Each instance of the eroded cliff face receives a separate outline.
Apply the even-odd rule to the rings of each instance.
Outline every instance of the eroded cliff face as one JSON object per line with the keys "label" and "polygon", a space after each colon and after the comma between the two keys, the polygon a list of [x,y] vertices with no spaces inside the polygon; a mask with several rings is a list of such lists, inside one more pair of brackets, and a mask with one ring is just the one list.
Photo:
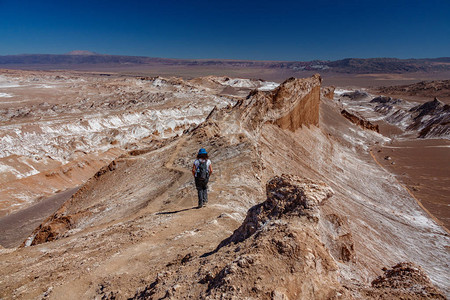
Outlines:
{"label": "eroded cliff face", "polygon": [[354,113],[351,113],[344,109],[341,111],[341,115],[342,115],[347,119],[353,123],[363,128],[370,129],[368,130],[373,130],[379,133],[379,126],[374,124],[367,120],[359,116]]}
{"label": "eroded cliff face", "polygon": [[328,86],[326,87],[322,87],[321,92],[321,97],[326,98],[332,100],[334,99],[334,95],[336,87],[332,86]]}
{"label": "eroded cliff face", "polygon": [[[448,290],[448,271],[441,258],[448,258],[445,233],[427,217],[394,177],[373,162],[368,153],[370,143],[383,142],[383,136],[349,123],[331,101],[320,101],[320,76],[303,79],[289,79],[273,92],[253,92],[233,106],[213,110],[204,122],[197,126],[186,129],[182,135],[129,152],[91,178],[65,205],[38,228],[26,243],[34,246],[0,252],[2,261],[6,262],[0,272],[3,279],[1,295],[21,298],[46,297],[57,299],[66,296],[93,298],[179,299],[185,298],[233,299],[244,297],[267,299],[364,299],[365,295],[397,296],[369,284],[382,273],[381,268],[412,260],[419,264],[438,286]],[[196,209],[196,193],[191,172],[192,161],[201,147],[208,149],[214,171],[209,186],[209,202],[206,208]],[[36,279],[29,281],[30,273]]]}
{"label": "eroded cliff face", "polygon": [[247,99],[238,104],[240,115],[240,119],[248,124],[253,130],[261,126],[265,123],[273,123],[284,129],[288,129],[294,131],[304,125],[318,125],[319,119],[320,88],[321,80],[320,76],[316,74],[310,78],[302,79],[291,78],[282,83],[278,88],[270,92],[264,92],[258,91],[250,94]]}
{"label": "eroded cliff face", "polygon": [[[276,94],[274,99],[276,108],[282,107],[288,111],[286,114],[281,111],[278,113],[282,116],[274,122],[283,129],[287,129],[294,131],[304,125],[318,125],[319,123],[320,84],[321,80],[319,76],[315,75],[308,81],[299,82],[294,80],[285,82],[284,90],[279,89]],[[293,101],[287,99],[298,98],[300,99]],[[308,92],[304,94],[306,90]]]}

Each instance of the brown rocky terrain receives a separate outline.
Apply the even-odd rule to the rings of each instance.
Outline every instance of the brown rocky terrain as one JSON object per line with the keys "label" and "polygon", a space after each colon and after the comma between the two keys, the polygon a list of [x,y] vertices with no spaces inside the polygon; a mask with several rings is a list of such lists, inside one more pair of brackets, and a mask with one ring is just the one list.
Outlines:
{"label": "brown rocky terrain", "polygon": [[[445,230],[434,222],[393,175],[377,164],[370,155],[370,148],[385,143],[388,139],[379,133],[356,126],[341,115],[341,103],[320,97],[321,78],[317,75],[304,79],[289,79],[274,90],[251,91],[246,98],[236,95],[244,92],[237,87],[231,102],[221,99],[216,108],[210,108],[204,121],[187,126],[178,133],[144,142],[137,140],[131,149],[122,148],[123,153],[89,179],[74,195],[40,225],[19,248],[0,249],[0,298],[73,298],[134,299],[187,298],[225,299],[253,298],[270,299],[352,299],[385,298],[442,299],[449,295],[449,238]],[[211,177],[208,206],[196,210],[196,194],[190,169],[193,159],[200,147],[206,147],[213,162],[214,173]],[[195,87],[211,94],[222,93],[226,88],[222,83],[207,91],[214,81],[227,82],[231,80],[209,78],[195,83]],[[394,271],[383,274],[382,268],[391,266]],[[193,101],[202,97],[196,94]]]}
{"label": "brown rocky terrain", "polygon": [[[423,103],[418,103],[401,99],[384,96],[375,96],[371,95],[365,91],[357,90],[350,92],[344,92],[338,96],[339,100],[343,100],[344,104],[354,111],[362,110],[367,117],[373,120],[378,120],[383,119],[383,121],[396,126],[403,130],[403,136],[415,135],[420,138],[441,138],[448,139],[450,136],[450,106],[440,101],[436,98],[434,100]],[[347,114],[356,114],[352,113],[347,111]]]}
{"label": "brown rocky terrain", "polygon": [[421,81],[414,84],[394,86],[387,86],[379,87],[374,90],[376,93],[390,96],[399,98],[401,97],[418,101],[419,100],[424,100],[428,101],[432,99],[437,97],[446,103],[449,103],[450,99],[450,80],[437,80],[435,81]]}
{"label": "brown rocky terrain", "polygon": [[421,268],[411,263],[399,263],[390,269],[384,268],[384,274],[371,281],[372,288],[364,290],[365,296],[369,298],[378,299],[384,299],[388,298],[393,299],[446,299],[445,295],[444,295],[433,286]]}
{"label": "brown rocky terrain", "polygon": [[432,101],[426,102],[408,109],[402,108],[402,100],[398,99],[393,99],[389,97],[384,97],[380,96],[373,99],[370,103],[377,103],[374,110],[387,116],[385,120],[392,124],[398,124],[404,127],[406,131],[418,132],[418,138],[425,138],[429,137],[434,138],[444,137],[445,138],[450,136],[450,106],[441,102],[436,98]]}

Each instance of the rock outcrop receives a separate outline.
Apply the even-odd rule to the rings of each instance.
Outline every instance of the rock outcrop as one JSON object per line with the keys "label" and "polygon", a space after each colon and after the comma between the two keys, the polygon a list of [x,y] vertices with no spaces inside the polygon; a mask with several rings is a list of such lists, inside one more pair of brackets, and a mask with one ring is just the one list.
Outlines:
{"label": "rock outcrop", "polygon": [[[315,181],[291,175],[276,176],[269,180],[266,186],[267,200],[248,210],[247,215],[241,226],[228,238],[221,242],[215,251],[198,256],[191,253],[179,256],[178,260],[168,264],[166,271],[157,275],[153,282],[139,289],[132,299],[190,298],[205,299],[340,299],[446,299],[443,293],[434,286],[421,268],[411,263],[399,263],[391,269],[384,269],[385,274],[373,280],[371,285],[350,283],[344,286],[340,281],[338,262],[348,262],[352,249],[341,247],[342,251],[337,258],[331,255],[329,245],[325,245],[320,234],[320,205],[334,194],[333,190],[323,182]],[[333,223],[337,226],[342,226],[343,218],[336,215],[327,215],[325,221]],[[335,240],[336,247],[342,246],[342,239]]]}
{"label": "rock outcrop", "polygon": [[239,119],[253,130],[265,123],[272,123],[277,125],[283,129],[287,129],[294,131],[304,125],[318,125],[319,119],[320,89],[321,81],[321,77],[317,74],[309,78],[301,79],[291,78],[282,83],[278,88],[271,92],[257,91],[250,93],[246,100],[240,102],[235,106],[239,111]]}
{"label": "rock outcrop", "polygon": [[450,106],[440,101],[436,98],[434,100],[408,108],[409,107],[403,105],[404,101],[398,99],[394,99],[390,97],[376,97],[370,103],[378,103],[374,110],[380,113],[386,115],[385,120],[390,123],[402,127],[408,132],[416,133],[419,138],[450,138]]}
{"label": "rock outcrop", "polygon": [[408,97],[409,96],[418,97],[422,97],[428,99],[436,97],[440,97],[444,99],[450,99],[450,80],[438,80],[434,81],[423,81],[416,83],[407,85],[380,87],[376,89],[376,92],[384,94]]}
{"label": "rock outcrop", "polygon": [[321,92],[321,96],[326,98],[329,99],[333,100],[334,98],[335,87],[333,86],[329,86],[325,87],[322,87]]}
{"label": "rock outcrop", "polygon": [[213,252],[195,258],[190,255],[188,259],[181,259],[179,264],[171,265],[165,273],[158,275],[154,282],[138,291],[133,299],[142,299],[166,297],[178,298],[225,299],[251,298],[266,299],[330,299],[349,294],[339,283],[337,265],[322,242],[318,231],[319,205],[333,195],[333,190],[324,183],[290,175],[283,175],[272,178],[266,185],[267,197],[266,201],[251,208],[241,226]]}
{"label": "rock outcrop", "polygon": [[384,274],[378,277],[372,281],[371,286],[373,288],[364,289],[363,292],[367,298],[376,299],[447,299],[443,293],[433,285],[421,267],[409,262],[404,262],[396,265],[389,269],[383,268]]}
{"label": "rock outcrop", "polygon": [[267,197],[266,201],[251,208],[248,212],[246,218],[241,226],[236,230],[232,236],[222,242],[219,246],[219,248],[230,243],[237,243],[244,240],[259,230],[266,224],[271,221],[291,216],[304,216],[310,219],[317,219],[318,215],[318,206],[322,201],[327,199],[333,195],[332,189],[323,183],[313,181],[306,179],[301,179],[295,176],[289,175],[275,176],[266,185]]}
{"label": "rock outcrop", "polygon": [[379,126],[371,123],[370,121],[364,119],[364,118],[353,113],[351,113],[344,109],[344,110],[341,111],[341,115],[356,125],[360,126],[362,128],[372,130],[378,133],[379,133]]}

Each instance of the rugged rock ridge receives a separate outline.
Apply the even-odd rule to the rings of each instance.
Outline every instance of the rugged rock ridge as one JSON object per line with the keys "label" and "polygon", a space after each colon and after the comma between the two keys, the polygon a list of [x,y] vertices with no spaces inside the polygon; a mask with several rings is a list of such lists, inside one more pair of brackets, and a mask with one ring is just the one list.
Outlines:
{"label": "rugged rock ridge", "polygon": [[[416,135],[420,138],[450,138],[450,106],[436,99],[420,104],[393,97],[385,96],[378,96],[374,97],[364,91],[356,90],[351,92],[347,92],[340,95],[340,98],[347,100],[345,104],[347,113],[344,116],[351,120],[356,118],[349,116],[356,114],[352,111],[358,111],[362,106],[371,107],[376,114],[364,112],[361,113],[369,119],[379,120],[380,116],[388,123],[395,125],[404,130],[406,135]],[[351,108],[351,113],[348,108]]]}
{"label": "rugged rock ridge", "polygon": [[[133,299],[158,299],[162,297],[214,299],[233,299],[251,297],[262,299],[295,299],[302,298],[331,299],[349,293],[340,285],[338,278],[337,265],[321,241],[318,229],[319,205],[333,195],[333,190],[324,183],[289,175],[273,177],[266,185],[267,197],[266,201],[251,208],[241,226],[227,239],[223,241],[213,253],[207,253],[198,257],[190,256],[169,267],[166,273],[158,275],[154,282],[138,291]],[[200,264],[200,268],[193,272]]]}
{"label": "rugged rock ridge", "polygon": [[[118,196],[118,192],[123,188],[120,184],[121,179],[115,179],[118,173],[126,176],[131,173],[130,177],[135,178],[147,173],[146,170],[139,171],[133,168],[138,168],[132,155],[132,150],[130,155],[125,155],[120,157],[101,169],[91,178],[67,201],[53,214],[43,221],[24,242],[21,246],[31,246],[59,239],[67,236],[71,234],[71,230],[77,231],[93,224],[109,223],[115,214],[126,214],[137,209],[148,201],[146,197],[151,197],[156,191],[150,191],[152,186],[145,186],[144,182],[138,183],[139,187],[132,188],[136,194],[147,193],[152,193],[141,198],[137,197],[124,203],[126,195],[122,195]],[[156,167],[153,160],[146,161],[145,168],[150,168],[151,164]],[[179,174],[172,174],[169,180],[174,181],[179,177]],[[117,191],[107,187],[111,184],[115,185]],[[151,172],[158,172],[158,170],[153,168]],[[122,182],[123,185],[129,186],[126,182]],[[114,206],[114,210],[110,209]]]}
{"label": "rugged rock ridge", "polygon": [[380,96],[373,98],[370,102],[370,103],[375,104],[374,110],[379,113],[387,115],[395,106],[400,104],[404,102],[400,99],[397,99],[385,96]]}
{"label": "rugged rock ridge", "polygon": [[[231,236],[220,243],[215,251],[197,256],[191,253],[168,265],[166,271],[157,275],[152,283],[139,289],[132,299],[190,298],[205,299],[236,299],[241,298],[276,299],[359,299],[363,298],[380,299],[446,299],[444,295],[433,285],[421,268],[411,263],[399,263],[391,269],[384,268],[385,274],[373,280],[371,285],[360,284],[343,285],[339,279],[339,269],[336,258],[332,256],[329,248],[323,243],[320,231],[324,229],[319,221],[321,214],[319,206],[335,193],[326,183],[284,174],[272,178],[267,182],[266,189],[267,199],[248,210],[246,218],[241,225]],[[335,240],[337,247],[340,241]]]}
{"label": "rugged rock ridge", "polygon": [[234,109],[238,111],[240,123],[246,125],[250,130],[254,130],[266,123],[273,123],[284,129],[288,129],[294,131],[304,125],[318,125],[319,119],[320,88],[321,80],[320,76],[317,74],[309,78],[303,79],[291,78],[282,83],[279,87],[272,91],[268,92],[253,90],[245,100],[238,102]]}
{"label": "rugged rock ridge", "polygon": [[219,246],[219,248],[230,243],[237,243],[246,239],[264,226],[269,222],[283,217],[294,216],[304,216],[313,220],[318,218],[318,210],[317,206],[323,201],[327,199],[333,195],[333,190],[324,183],[320,182],[314,182],[308,179],[301,179],[295,176],[285,175],[273,177],[266,185],[267,197],[266,201],[251,208],[248,212],[246,218],[241,226],[235,231],[231,237],[223,241]]}
{"label": "rugged rock ridge", "polygon": [[411,263],[407,263],[403,262],[396,265],[389,269],[383,268],[384,274],[373,280],[371,284],[372,288],[364,289],[363,294],[372,299],[386,299],[388,296],[391,299],[447,299],[444,294],[433,285],[421,267]]}
{"label": "rugged rock ridge", "polygon": [[341,111],[341,115],[342,115],[347,119],[353,123],[363,128],[375,131],[375,132],[379,133],[379,126],[374,124],[360,116],[356,115],[355,113],[351,113],[344,109],[344,110]]}
{"label": "rugged rock ridge", "polygon": [[78,192],[81,194],[94,182],[100,177],[106,173],[114,171],[117,166],[116,159],[108,165],[102,168],[78,191],[52,215],[49,217],[35,229],[31,235],[22,243],[21,247],[37,245],[43,243],[52,241],[60,238],[68,231],[76,227],[76,224],[80,218],[86,217],[93,214],[91,213],[93,212],[85,211],[70,212],[70,206],[73,205],[73,201],[79,197]]}
{"label": "rugged rock ridge", "polygon": [[450,138],[450,106],[441,102],[436,97],[434,100],[413,108],[409,111],[413,114],[414,122],[410,125],[408,127],[409,130],[420,130],[419,135],[420,138],[431,137],[446,137]]}
{"label": "rugged rock ridge", "polygon": [[377,97],[370,102],[378,103],[375,109],[378,112],[386,115],[385,120],[392,124],[395,124],[405,128],[408,132],[418,132],[418,138],[450,138],[450,106],[441,102],[436,98],[433,100],[413,107],[409,109],[402,106],[403,101],[398,99],[393,99],[389,97]]}

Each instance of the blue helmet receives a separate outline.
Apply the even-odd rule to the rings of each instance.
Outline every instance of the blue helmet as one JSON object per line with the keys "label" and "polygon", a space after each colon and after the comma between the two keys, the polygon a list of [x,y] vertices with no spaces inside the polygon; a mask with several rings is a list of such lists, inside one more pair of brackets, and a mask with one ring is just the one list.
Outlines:
{"label": "blue helmet", "polygon": [[207,151],[203,148],[201,148],[198,153],[199,155],[202,154],[207,154]]}

